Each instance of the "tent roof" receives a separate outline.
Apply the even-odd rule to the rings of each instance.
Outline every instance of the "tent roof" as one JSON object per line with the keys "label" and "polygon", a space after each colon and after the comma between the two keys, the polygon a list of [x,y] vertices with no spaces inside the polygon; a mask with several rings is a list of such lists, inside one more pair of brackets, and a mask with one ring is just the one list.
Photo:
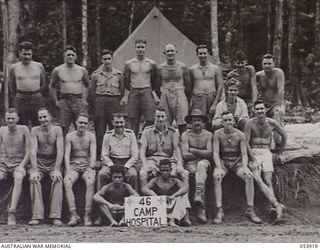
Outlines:
{"label": "tent roof", "polygon": [[[157,62],[157,64],[163,63],[166,59],[163,53],[164,47],[168,42],[176,45],[178,51],[177,56],[177,60],[185,63],[190,67],[198,62],[196,55],[196,45],[183,34],[161,13],[157,7],[154,7],[141,23],[120,46],[114,53],[114,59],[113,63],[114,67],[122,71],[123,71],[125,62],[130,59],[136,57],[135,46],[135,40],[138,38],[147,38],[146,58],[147,57]],[[220,68],[224,71],[224,66]],[[211,55],[209,60],[212,61]]]}

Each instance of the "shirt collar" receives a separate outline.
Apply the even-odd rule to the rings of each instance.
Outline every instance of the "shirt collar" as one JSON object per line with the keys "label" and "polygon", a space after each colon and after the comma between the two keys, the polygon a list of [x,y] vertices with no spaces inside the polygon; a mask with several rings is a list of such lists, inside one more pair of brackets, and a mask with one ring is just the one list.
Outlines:
{"label": "shirt collar", "polygon": [[[156,129],[156,126],[153,127],[153,132],[156,133],[160,134],[160,131]],[[167,134],[168,132],[169,131],[167,126],[165,125],[164,133]]]}
{"label": "shirt collar", "polygon": [[120,138],[128,136],[127,132],[124,130],[123,134],[120,136],[119,136],[116,134],[114,128],[112,131],[112,136],[118,138]]}

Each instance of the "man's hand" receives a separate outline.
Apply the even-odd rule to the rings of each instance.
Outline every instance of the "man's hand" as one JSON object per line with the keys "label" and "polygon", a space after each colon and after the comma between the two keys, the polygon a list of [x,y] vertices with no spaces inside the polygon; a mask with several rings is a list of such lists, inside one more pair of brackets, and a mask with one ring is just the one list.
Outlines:
{"label": "man's hand", "polygon": [[57,170],[54,170],[53,175],[52,173],[51,178],[54,183],[57,182],[61,182],[63,178],[62,177],[61,171]]}
{"label": "man's hand", "polygon": [[262,164],[257,161],[256,158],[253,158],[252,161],[249,162],[249,169],[250,167],[251,171],[255,172],[253,171],[259,171],[261,170],[261,166]]}
{"label": "man's hand", "polygon": [[60,103],[60,101],[56,101],[55,105],[57,106],[55,107],[59,107]]}
{"label": "man's hand", "polygon": [[215,168],[214,170],[214,174],[218,179],[222,179],[224,177],[225,173],[223,169],[221,168]]}
{"label": "man's hand", "polygon": [[128,177],[129,175],[129,170],[128,172],[129,168],[129,167],[124,166],[124,169],[125,177]]}
{"label": "man's hand", "polygon": [[160,102],[160,99],[159,98],[155,92],[154,90],[152,93],[152,95],[155,101],[155,102],[157,106]]}
{"label": "man's hand", "polygon": [[247,167],[243,167],[243,175],[246,176],[252,176],[253,178],[253,176],[249,168]]}
{"label": "man's hand", "polygon": [[213,117],[215,113],[217,105],[215,104],[214,104],[210,107],[209,111],[209,115]]}
{"label": "man's hand", "polygon": [[282,154],[278,154],[276,157],[277,163],[278,161],[281,165],[282,164],[285,162],[285,158]]}
{"label": "man's hand", "polygon": [[30,182],[33,183],[40,181],[40,174],[38,170],[34,170],[30,175]]}
{"label": "man's hand", "polygon": [[123,97],[120,102],[121,107],[122,106],[126,106],[128,102],[128,96],[123,96]]}

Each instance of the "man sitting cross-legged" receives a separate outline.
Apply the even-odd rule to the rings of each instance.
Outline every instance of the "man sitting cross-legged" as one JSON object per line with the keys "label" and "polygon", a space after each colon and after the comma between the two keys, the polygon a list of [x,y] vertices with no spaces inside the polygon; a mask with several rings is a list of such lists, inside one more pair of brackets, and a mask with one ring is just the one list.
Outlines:
{"label": "man sitting cross-legged", "polygon": [[132,196],[140,196],[129,184],[123,182],[125,173],[123,165],[111,165],[110,168],[110,173],[112,182],[102,187],[103,188],[93,196],[93,200],[97,203],[102,213],[110,222],[110,226],[114,227],[121,226],[125,225],[124,218],[124,203],[125,197]]}
{"label": "man sitting cross-legged", "polygon": [[187,186],[177,178],[171,176],[172,167],[169,159],[164,159],[159,162],[160,175],[154,178],[146,185],[141,190],[143,194],[151,196],[156,196],[167,195],[167,214],[169,221],[169,226],[178,226],[175,224],[175,220],[181,221],[187,214],[187,208],[190,208],[188,197],[185,195],[188,191],[188,186]]}
{"label": "man sitting cross-legged", "polygon": [[214,174],[214,189],[218,211],[214,220],[214,224],[221,224],[224,216],[222,205],[222,190],[221,186],[224,176],[230,171],[232,172],[245,181],[245,189],[247,200],[247,205],[246,216],[254,223],[260,224],[261,220],[257,216],[254,211],[254,184],[252,174],[248,167],[247,145],[244,133],[233,127],[234,123],[234,117],[229,111],[222,113],[222,121],[223,127],[214,133],[213,146],[213,156],[215,165]]}
{"label": "man sitting cross-legged", "polygon": [[72,188],[74,184],[81,175],[86,184],[85,206],[84,225],[88,226],[92,225],[91,219],[92,203],[92,198],[94,193],[95,173],[96,151],[96,139],[94,134],[88,131],[87,131],[89,119],[87,114],[80,113],[76,122],[77,130],[70,133],[66,136],[65,163],[66,171],[66,175],[64,179],[64,183],[65,191],[71,217],[68,223],[69,226],[74,226],[78,224],[80,218],[76,211],[75,200],[74,194]]}

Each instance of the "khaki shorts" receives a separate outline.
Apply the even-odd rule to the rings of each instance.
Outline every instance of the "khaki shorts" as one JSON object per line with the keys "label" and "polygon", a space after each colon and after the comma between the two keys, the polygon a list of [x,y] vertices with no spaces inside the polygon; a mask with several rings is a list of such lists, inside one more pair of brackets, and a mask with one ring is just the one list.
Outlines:
{"label": "khaki shorts", "polygon": [[96,174],[95,169],[93,169],[89,167],[90,163],[88,158],[75,158],[70,161],[70,169],[68,169],[68,171],[65,177],[65,179],[70,179],[74,182],[78,179],[81,174],[85,180],[92,179],[90,180],[95,180],[95,176]]}
{"label": "khaki shorts", "polygon": [[197,160],[187,161],[185,164],[185,169],[191,174],[195,173],[198,169],[198,167],[197,169],[199,163],[205,167],[207,171],[210,166],[211,165],[209,161],[205,159],[200,159],[202,160]]}
{"label": "khaki shorts", "polygon": [[269,149],[261,148],[252,148],[251,150],[259,164],[263,165],[262,166],[262,171],[265,172],[269,172],[267,171],[273,172],[274,170],[272,153],[271,152]]}
{"label": "khaki shorts", "polygon": [[16,172],[20,172],[24,176],[26,176],[26,171],[23,167],[23,169],[18,169],[17,171],[17,168],[22,161],[24,159],[17,157],[13,158],[6,158],[0,159],[0,176],[3,176],[4,179],[7,179],[9,175],[12,176],[14,176]]}
{"label": "khaki shorts", "polygon": [[230,171],[236,174],[240,169],[241,168],[243,167],[242,162],[242,161],[241,157],[237,158],[229,158],[221,159],[221,165],[222,167],[225,172],[229,172]]}

